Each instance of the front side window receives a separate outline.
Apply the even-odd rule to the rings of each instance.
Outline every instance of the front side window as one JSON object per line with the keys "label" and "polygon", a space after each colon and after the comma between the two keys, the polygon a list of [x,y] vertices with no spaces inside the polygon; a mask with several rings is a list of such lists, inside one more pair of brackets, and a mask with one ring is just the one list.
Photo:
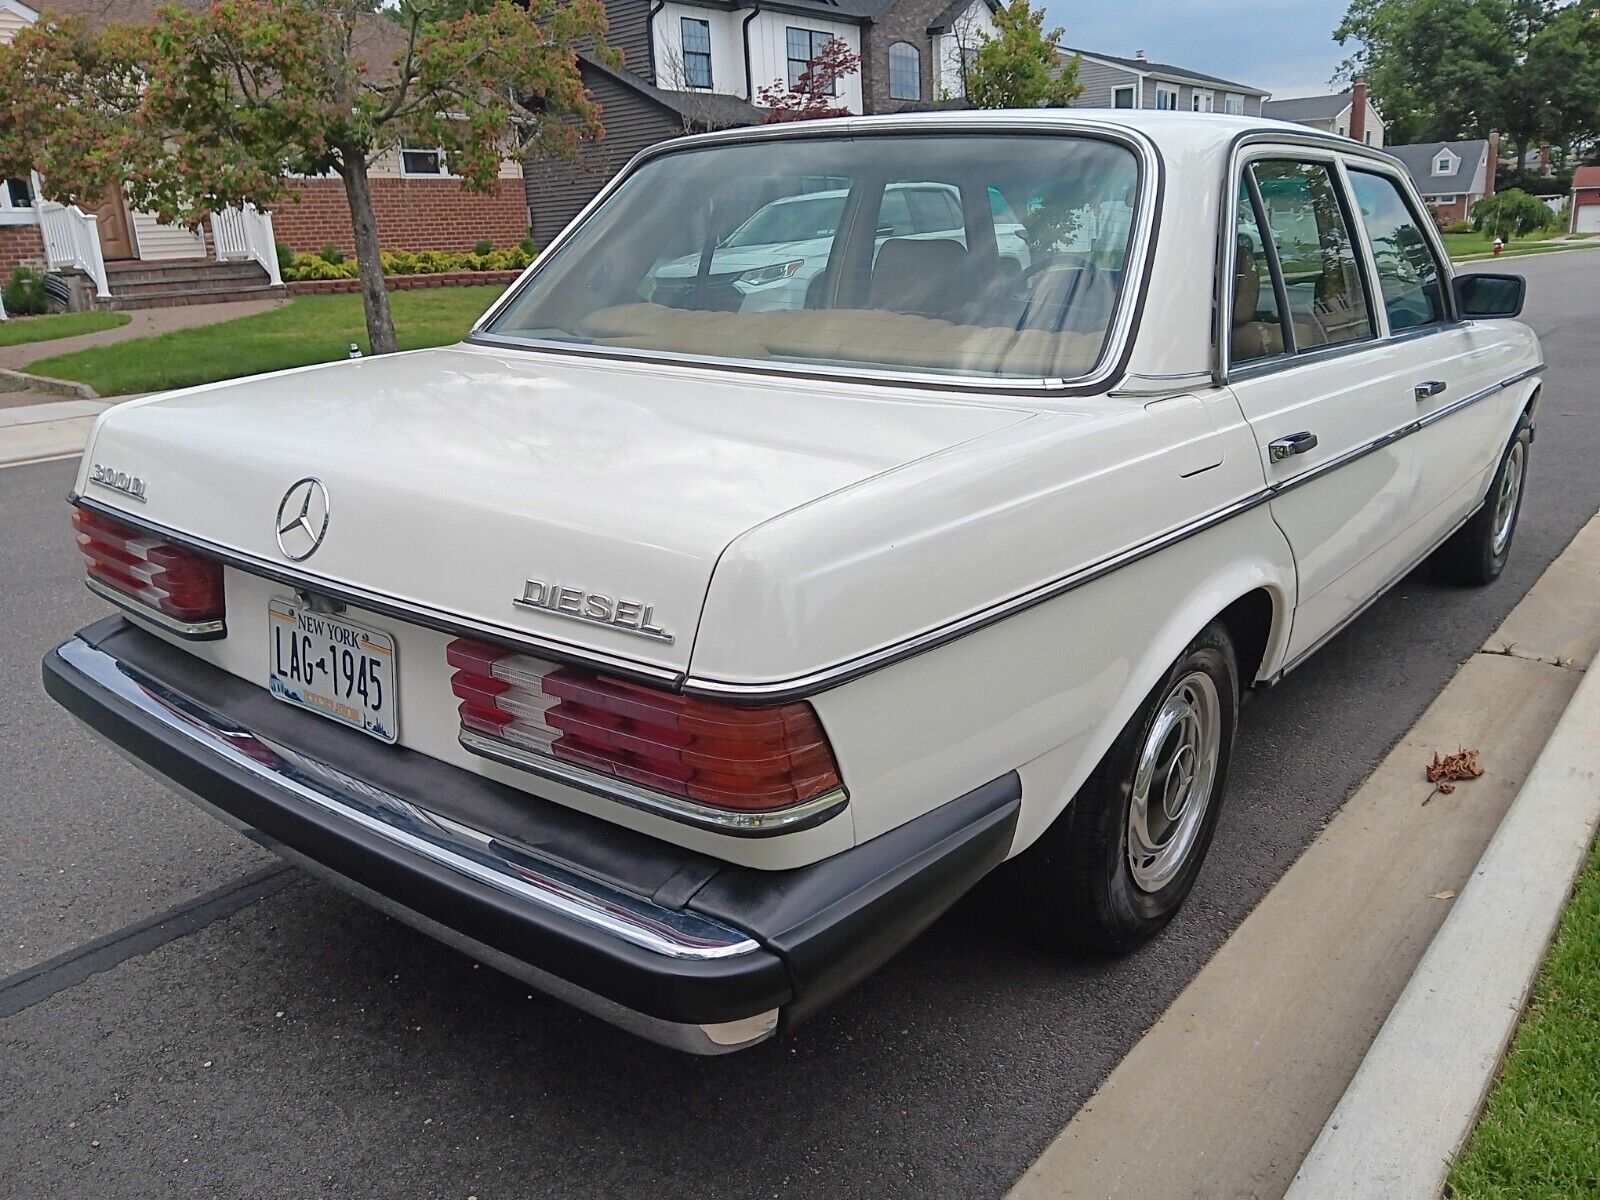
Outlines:
{"label": "front side window", "polygon": [[685,87],[709,89],[713,86],[710,25],[709,20],[681,17],[681,39],[684,81]]}
{"label": "front side window", "polygon": [[[801,77],[808,69],[811,63],[835,36],[829,32],[792,27],[786,29],[786,41],[788,85],[791,90],[799,90],[801,86]],[[829,94],[837,94],[837,81],[830,85]]]}
{"label": "front side window", "polygon": [[644,163],[558,248],[486,328],[486,334],[529,342],[722,359],[1034,381],[1082,378],[1101,360],[1121,297],[1139,191],[1139,166],[1130,150],[1107,141],[1078,136],[897,134],[854,138],[802,137],[674,151]]}
{"label": "front side window", "polygon": [[1350,174],[1352,190],[1377,264],[1378,284],[1388,316],[1391,331],[1398,332],[1440,322],[1446,318],[1442,268],[1398,184],[1391,177],[1355,169]]}
{"label": "front side window", "polygon": [[1338,183],[1330,167],[1322,162],[1260,161],[1251,167],[1265,209],[1266,231],[1274,243],[1288,305],[1295,348],[1299,353],[1375,336],[1354,244],[1354,238],[1339,199]]}
{"label": "front side window", "polygon": [[1275,357],[1289,350],[1271,267],[1271,253],[1258,209],[1247,183],[1241,179],[1235,237],[1235,259],[1231,313],[1230,362],[1240,364]]}
{"label": "front side window", "polygon": [[892,100],[917,100],[921,98],[921,58],[919,50],[908,42],[894,42],[889,48],[889,93]]}

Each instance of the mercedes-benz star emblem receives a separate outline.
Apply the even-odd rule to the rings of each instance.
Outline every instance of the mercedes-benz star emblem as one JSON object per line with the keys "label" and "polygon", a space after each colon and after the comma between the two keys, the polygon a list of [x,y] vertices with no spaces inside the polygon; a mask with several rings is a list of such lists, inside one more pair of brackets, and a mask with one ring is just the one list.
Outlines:
{"label": "mercedes-benz star emblem", "polygon": [[276,521],[276,537],[280,549],[285,556],[294,561],[306,560],[320,546],[327,531],[330,509],[326,490],[321,481],[313,477],[306,477],[292,484],[285,494],[278,509]]}

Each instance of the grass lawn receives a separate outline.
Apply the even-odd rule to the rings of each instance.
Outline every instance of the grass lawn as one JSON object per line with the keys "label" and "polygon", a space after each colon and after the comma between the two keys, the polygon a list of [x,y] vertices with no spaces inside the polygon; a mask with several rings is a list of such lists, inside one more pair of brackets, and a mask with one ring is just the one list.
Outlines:
{"label": "grass lawn", "polygon": [[15,316],[0,323],[0,347],[39,342],[97,332],[127,324],[132,319],[125,313],[87,311],[27,317]]}
{"label": "grass lawn", "polygon": [[[369,350],[359,294],[298,296],[283,307],[249,317],[41,359],[28,364],[30,372],[87,383],[103,396],[170,389],[345,358],[351,341]],[[391,306],[401,348],[412,349],[456,342],[503,289],[487,286],[411,290],[391,293]]]}
{"label": "grass lawn", "polygon": [[1564,1200],[1600,1196],[1600,855],[1597,851],[1579,880],[1514,1042],[1470,1144],[1450,1177],[1451,1200]]}
{"label": "grass lawn", "polygon": [[[1445,233],[1441,235],[1447,251],[1452,258],[1476,254],[1491,254],[1493,249],[1493,235],[1471,232],[1467,233]],[[1565,230],[1547,230],[1506,241],[1504,254],[1531,252],[1536,249],[1546,249],[1540,243],[1568,236]]]}

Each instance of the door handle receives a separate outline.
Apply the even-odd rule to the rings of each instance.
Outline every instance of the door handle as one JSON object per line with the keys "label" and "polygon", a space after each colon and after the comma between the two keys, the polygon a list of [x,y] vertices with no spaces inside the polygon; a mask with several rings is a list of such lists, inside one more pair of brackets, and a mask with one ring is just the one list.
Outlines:
{"label": "door handle", "polygon": [[1444,381],[1433,380],[1415,384],[1414,389],[1414,397],[1419,402],[1440,394],[1444,392],[1447,386]]}
{"label": "door handle", "polygon": [[1270,460],[1276,463],[1306,452],[1317,446],[1318,438],[1314,433],[1302,431],[1276,439],[1270,442],[1268,447]]}

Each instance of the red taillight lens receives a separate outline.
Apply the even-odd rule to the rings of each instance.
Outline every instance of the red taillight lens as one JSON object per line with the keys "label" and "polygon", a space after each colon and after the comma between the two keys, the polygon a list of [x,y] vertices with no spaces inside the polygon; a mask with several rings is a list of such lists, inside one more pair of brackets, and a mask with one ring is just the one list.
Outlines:
{"label": "red taillight lens", "polygon": [[767,811],[800,803],[839,788],[840,779],[830,746],[813,710],[804,702],[755,707],[723,705],[555,665],[478,642],[459,638],[447,647],[447,661],[457,669],[451,681],[464,728],[522,750],[566,760],[665,793],[714,807],[742,811]]}
{"label": "red taillight lens", "polygon": [[86,558],[89,577],[110,589],[187,625],[222,620],[225,611],[222,571],[220,563],[81,507],[74,510],[72,519],[77,544]]}

